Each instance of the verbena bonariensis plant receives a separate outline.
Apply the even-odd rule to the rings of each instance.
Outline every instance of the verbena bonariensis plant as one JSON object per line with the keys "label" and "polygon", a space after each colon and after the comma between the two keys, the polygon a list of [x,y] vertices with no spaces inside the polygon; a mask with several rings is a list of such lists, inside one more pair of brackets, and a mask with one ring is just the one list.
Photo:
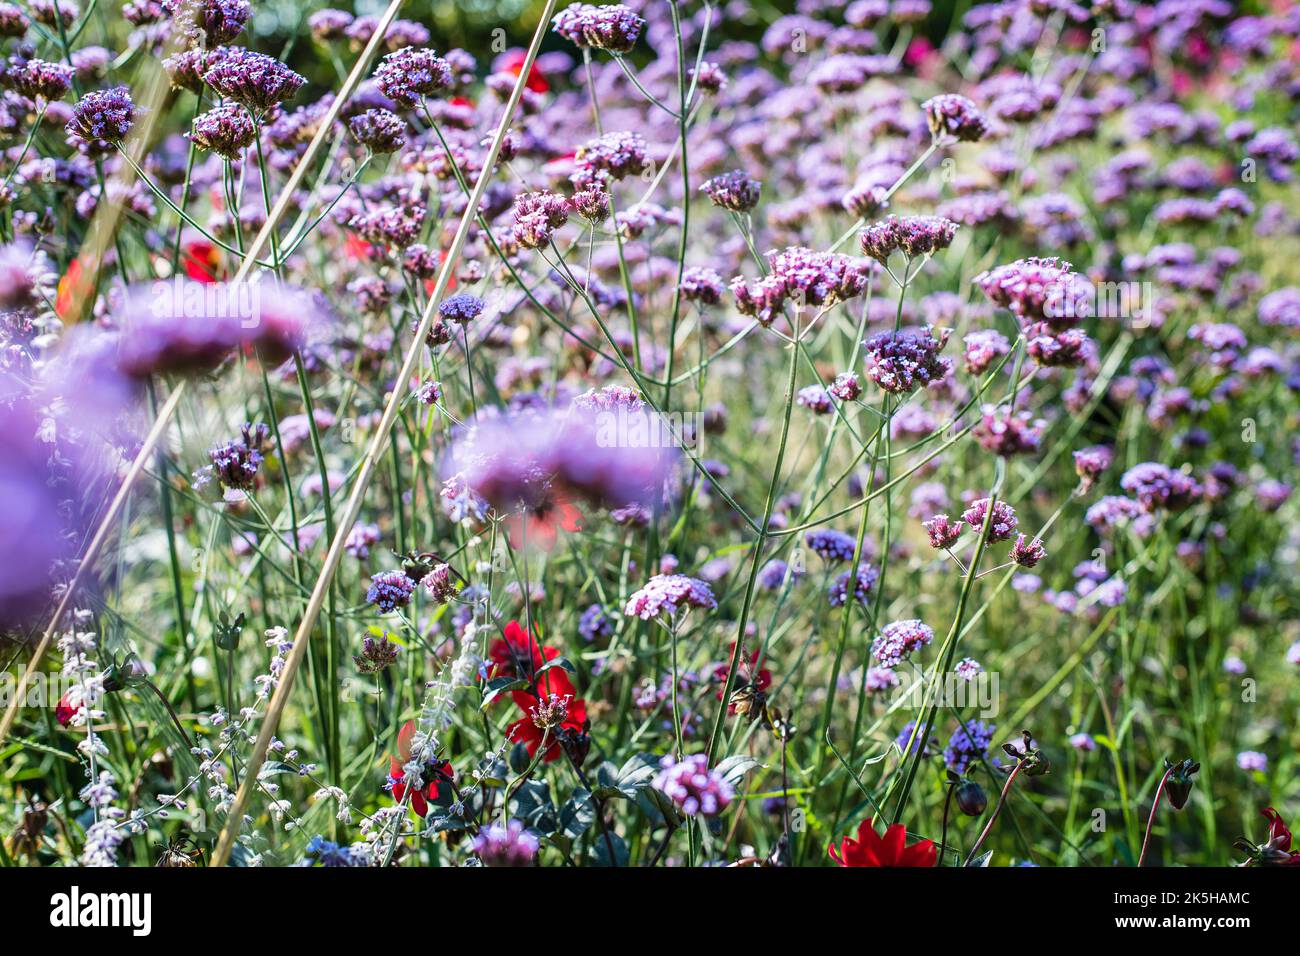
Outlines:
{"label": "verbena bonariensis plant", "polygon": [[153,865],[252,863],[326,866],[1013,865],[1293,864],[1297,680],[1295,440],[1300,376],[1296,138],[1297,8],[1237,17],[1226,4],[1007,1],[952,11],[913,0],[803,5],[789,16],[715,3],[535,4],[525,47],[467,46],[391,2],[380,17],[313,9],[299,31],[252,36],[243,0],[177,0],[85,16],[70,4],[1,7],[4,160],[0,260],[1,626],[3,864]]}

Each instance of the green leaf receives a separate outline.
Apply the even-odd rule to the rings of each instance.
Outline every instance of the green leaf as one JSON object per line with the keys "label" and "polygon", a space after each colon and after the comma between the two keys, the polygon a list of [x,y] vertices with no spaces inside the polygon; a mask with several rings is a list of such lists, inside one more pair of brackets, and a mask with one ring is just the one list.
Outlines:
{"label": "green leaf", "polygon": [[733,787],[737,786],[745,774],[753,768],[760,766],[760,761],[745,755],[735,755],[724,760],[715,767],[715,771],[722,775]]}
{"label": "green leaf", "polygon": [[529,686],[528,681],[521,678],[499,677],[488,682],[483,700],[480,706],[480,710],[486,710],[496,698],[505,692],[524,689]]}

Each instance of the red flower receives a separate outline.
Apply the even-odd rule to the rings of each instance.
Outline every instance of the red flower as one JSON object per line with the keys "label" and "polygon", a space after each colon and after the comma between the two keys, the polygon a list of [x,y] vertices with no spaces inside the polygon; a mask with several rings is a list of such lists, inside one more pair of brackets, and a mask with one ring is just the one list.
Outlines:
{"label": "red flower", "polygon": [[363,260],[367,260],[376,256],[375,247],[370,243],[350,232],[345,239],[345,251],[349,258]]}
{"label": "red flower", "polygon": [[1300,851],[1292,852],[1292,835],[1282,819],[1280,813],[1270,806],[1260,812],[1269,822],[1269,838],[1266,844],[1267,853],[1262,861],[1271,865],[1300,866]]}
{"label": "red flower", "polygon": [[521,514],[513,514],[505,519],[509,542],[512,548],[518,549],[524,546],[534,547],[548,553],[553,550],[562,532],[579,532],[583,530],[583,512],[568,499],[555,494],[551,499],[534,508],[529,508]]}
{"label": "red flower", "polygon": [[[512,50],[503,56],[501,62],[501,68],[517,77],[521,74],[526,58],[525,52],[521,50]],[[535,93],[545,93],[549,91],[549,84],[534,61],[526,81],[526,88]]]}
{"label": "red flower", "polygon": [[537,637],[528,635],[517,621],[511,621],[505,627],[504,636],[493,641],[489,646],[488,657],[493,666],[490,676],[520,676],[529,678],[544,665],[545,661],[556,657],[559,653],[551,648],[543,648]]}
{"label": "red flower", "polygon": [[198,239],[184,244],[182,262],[185,273],[190,279],[206,284],[218,282],[218,268],[220,264],[220,253],[216,246],[206,240]]}
{"label": "red flower", "polygon": [[60,725],[67,727],[79,709],[72,706],[68,700],[68,695],[64,694],[60,699],[57,705],[55,715]]}
{"label": "red flower", "polygon": [[[539,675],[536,683],[537,693],[525,691],[513,691],[511,697],[524,715],[507,729],[507,738],[517,743],[524,743],[531,758],[535,757],[544,737],[546,741],[545,762],[551,762],[561,757],[560,736],[567,734],[585,736],[589,727],[586,701],[579,698],[565,669],[556,666]],[[545,731],[533,720],[533,712],[544,699],[553,696],[567,700],[567,714],[560,724]],[[556,654],[553,648],[544,648],[552,659]]]}
{"label": "red flower", "polygon": [[911,846],[906,846],[906,827],[899,823],[888,827],[883,838],[874,831],[873,820],[869,818],[859,825],[856,840],[845,836],[838,848],[833,843],[828,846],[829,855],[842,867],[935,867],[937,860],[937,851],[932,841],[924,840]]}
{"label": "red flower", "polygon": [[59,318],[66,322],[76,318],[77,314],[73,303],[80,297],[86,296],[90,290],[82,285],[88,285],[83,278],[84,269],[80,258],[74,258],[69,264],[67,271],[58,281],[55,310]]}
{"label": "red flower", "polygon": [[[421,789],[412,792],[410,802],[411,807],[417,815],[423,818],[428,812],[428,803],[438,798],[441,784],[454,782],[454,772],[449,761],[432,760],[426,763],[422,775],[425,784]],[[398,734],[398,753],[390,758],[390,773],[387,786],[391,791],[395,800],[400,804],[405,797],[407,788],[403,781],[405,776],[404,767],[411,759],[411,742],[416,730],[414,722],[408,721]]]}

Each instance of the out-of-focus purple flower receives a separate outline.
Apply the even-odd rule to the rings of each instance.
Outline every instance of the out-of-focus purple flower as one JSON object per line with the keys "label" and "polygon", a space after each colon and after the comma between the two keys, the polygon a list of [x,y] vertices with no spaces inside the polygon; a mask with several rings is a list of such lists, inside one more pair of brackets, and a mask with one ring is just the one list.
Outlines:
{"label": "out-of-focus purple flower", "polygon": [[973,435],[981,447],[1000,456],[1010,456],[1018,454],[1030,454],[1037,451],[1041,435],[1041,424],[1033,420],[1027,412],[1014,412],[1006,406],[984,405],[981,410],[981,420],[973,430]]}
{"label": "out-of-focus purple flower", "polygon": [[1098,478],[1110,468],[1114,458],[1114,452],[1110,446],[1102,445],[1095,445],[1076,450],[1073,454],[1076,472],[1081,482],[1081,491],[1085,492],[1089,490]]}
{"label": "out-of-focus purple flower", "polygon": [[49,601],[53,567],[69,550],[60,516],[62,499],[79,493],[73,488],[63,487],[51,470],[51,448],[38,441],[39,422],[20,407],[4,409],[0,416],[0,442],[6,451],[0,458],[0,493],[6,505],[0,519],[0,564],[5,570],[0,576],[0,633],[17,632],[34,618]]}
{"label": "out-of-focus purple flower", "polygon": [[494,824],[480,830],[471,842],[471,849],[486,867],[527,867],[534,864],[540,845],[538,837],[524,828],[524,823],[512,818],[505,826]]}
{"label": "out-of-focus purple flower", "polygon": [[796,398],[798,404],[819,415],[829,414],[833,409],[833,404],[826,388],[820,385],[811,385],[800,389]]}
{"label": "out-of-focus purple flower", "polygon": [[1267,512],[1274,512],[1280,509],[1291,496],[1293,489],[1291,485],[1274,479],[1267,479],[1260,482],[1255,489],[1256,499],[1262,509]]}
{"label": "out-of-focus purple flower", "polygon": [[1068,740],[1070,746],[1082,752],[1091,752],[1095,750],[1097,745],[1093,737],[1089,734],[1081,732],[1070,736]]}
{"label": "out-of-focus purple flower", "polygon": [[647,143],[640,133],[617,131],[604,134],[584,144],[577,149],[574,156],[575,171],[570,179],[578,188],[589,188],[596,186],[607,189],[612,182],[643,173],[648,167]]}
{"label": "out-of-focus purple flower", "polygon": [[61,99],[68,91],[73,75],[73,68],[64,65],[33,58],[9,66],[5,73],[5,81],[16,92],[31,99],[51,101]]}
{"label": "out-of-focus purple flower", "polygon": [[833,563],[848,561],[852,559],[856,550],[856,540],[849,534],[833,529],[814,529],[805,534],[805,544],[812,550],[828,562]]}
{"label": "out-of-focus purple flower", "polygon": [[[905,756],[920,750],[920,756],[927,757],[933,754],[938,745],[938,739],[932,735],[928,741],[924,740],[918,728],[918,722],[914,720],[907,723],[895,739],[896,744]],[[915,740],[911,739],[915,733]]]}
{"label": "out-of-focus purple flower", "polygon": [[252,347],[266,363],[280,363],[304,342],[312,327],[323,322],[323,313],[314,296],[287,286],[277,287],[270,283],[200,283],[178,278],[132,288],[114,313],[118,325],[116,366],[122,373],[137,379],[160,373],[190,373],[211,370],[238,348]]}
{"label": "out-of-focus purple flower", "polygon": [[1268,773],[1268,759],[1266,755],[1258,751],[1244,750],[1237,755],[1237,765],[1241,770],[1254,773]]}
{"label": "out-of-focus purple flower", "polygon": [[995,330],[980,330],[966,335],[963,339],[964,351],[964,366],[967,372],[973,375],[980,375],[987,371],[997,360],[1010,353],[1010,343],[1005,336]]}
{"label": "out-of-focus purple flower", "polygon": [[715,205],[736,212],[746,212],[753,209],[759,201],[762,184],[743,171],[737,170],[716,176],[703,183],[700,188]]}
{"label": "out-of-focus purple flower", "polygon": [[736,795],[730,782],[715,769],[709,767],[705,754],[692,754],[679,761],[670,755],[664,756],[660,762],[661,770],[651,783],[654,788],[666,794],[685,815],[710,817],[718,815]]}
{"label": "out-of-focus purple flower", "polygon": [[347,27],[352,24],[354,18],[352,14],[345,11],[331,8],[326,8],[310,15],[306,23],[313,38],[318,42],[323,43],[344,38]]}
{"label": "out-of-focus purple flower", "polygon": [[892,668],[880,666],[868,667],[864,680],[864,684],[867,692],[873,694],[881,693],[901,684],[901,679]]}
{"label": "out-of-focus purple flower", "polygon": [[675,445],[660,431],[658,417],[647,411],[592,412],[578,409],[518,413],[480,421],[463,429],[443,459],[443,475],[448,478],[457,476],[502,515],[524,508],[536,513],[561,500],[584,501],[595,507],[618,508],[633,504],[652,509],[678,458]]}
{"label": "out-of-focus purple flower", "polygon": [[973,681],[984,671],[983,666],[977,661],[972,658],[966,657],[954,667],[954,672],[958,678],[968,682]]}
{"label": "out-of-focus purple flower", "polygon": [[879,577],[879,571],[869,562],[864,561],[859,564],[855,575],[848,571],[840,573],[828,588],[827,599],[831,607],[841,607],[847,602],[849,582],[853,579],[853,595],[856,600],[865,605]]}
{"label": "out-of-focus purple flower", "polygon": [[681,574],[660,574],[654,576],[630,596],[623,612],[647,621],[662,614],[670,618],[676,615],[679,610],[694,608],[709,610],[715,609],[717,604],[711,589],[704,581]]}
{"label": "out-of-focus purple flower", "polygon": [[1288,328],[1300,328],[1300,287],[1286,287],[1270,293],[1261,298],[1257,310],[1257,315],[1260,323],[1266,326]]}
{"label": "out-of-focus purple flower", "polygon": [[1144,462],[1128,470],[1121,478],[1121,487],[1132,495],[1148,513],[1158,509],[1181,510],[1191,505],[1200,494],[1201,488],[1192,477],[1158,462]]}
{"label": "out-of-focus purple flower", "polygon": [[953,733],[943,753],[945,764],[949,770],[963,776],[971,767],[986,758],[993,739],[994,728],[985,722],[977,721],[962,722]]}
{"label": "out-of-focus purple flower", "polygon": [[611,636],[614,630],[614,621],[605,611],[601,604],[592,604],[581,615],[578,626],[578,631],[581,638],[588,643]]}
{"label": "out-of-focus purple flower", "polygon": [[958,94],[940,94],[929,99],[921,105],[934,141],[942,141],[948,138],[953,138],[959,141],[977,141],[986,135],[989,128],[987,120],[971,100]]}

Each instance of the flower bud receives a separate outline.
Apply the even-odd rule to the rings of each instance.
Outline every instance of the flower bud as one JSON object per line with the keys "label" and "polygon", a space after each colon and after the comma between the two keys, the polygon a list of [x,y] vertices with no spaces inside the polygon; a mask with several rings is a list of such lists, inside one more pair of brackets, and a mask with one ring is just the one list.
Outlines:
{"label": "flower bud", "polygon": [[975,817],[983,813],[987,806],[987,795],[979,784],[970,780],[966,780],[955,787],[954,796],[957,807],[965,815]]}

